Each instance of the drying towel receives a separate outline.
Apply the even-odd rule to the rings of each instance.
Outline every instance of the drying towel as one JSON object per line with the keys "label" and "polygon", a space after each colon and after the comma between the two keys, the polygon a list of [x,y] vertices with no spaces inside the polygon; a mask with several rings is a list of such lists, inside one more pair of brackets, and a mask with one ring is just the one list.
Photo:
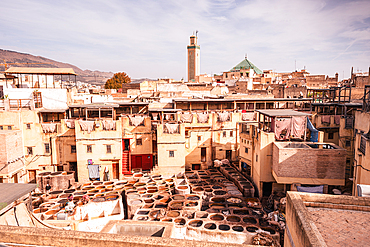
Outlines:
{"label": "drying towel", "polygon": [[199,123],[207,123],[208,121],[208,117],[210,116],[206,113],[199,113],[197,114],[198,122]]}
{"label": "drying towel", "polygon": [[100,170],[99,165],[88,165],[89,177],[90,178],[94,179],[96,178],[100,178],[99,171]]}
{"label": "drying towel", "polygon": [[289,118],[285,119],[276,119],[275,124],[275,139],[278,140],[285,140],[289,138],[291,129],[291,119]]}
{"label": "drying towel", "polygon": [[178,133],[178,128],[179,124],[172,124],[166,123],[165,126],[166,127],[169,134]]}
{"label": "drying towel", "polygon": [[75,127],[75,120],[73,119],[65,119],[66,126],[71,129],[74,129]]}
{"label": "drying towel", "polygon": [[56,132],[56,123],[45,123],[41,124],[42,126],[43,132],[46,133],[52,133]]}
{"label": "drying towel", "polygon": [[152,113],[153,119],[154,120],[158,120],[158,113]]}
{"label": "drying towel", "polygon": [[330,124],[330,115],[322,115],[321,117],[321,121],[322,123],[326,123]]}
{"label": "drying towel", "polygon": [[222,122],[230,121],[230,113],[226,112],[222,112],[224,113],[217,113],[218,115],[218,119],[221,123]]}
{"label": "drying towel", "polygon": [[292,128],[293,126],[292,132],[292,136],[294,137],[301,138],[304,133],[306,120],[306,117],[292,117]]}
{"label": "drying towel", "polygon": [[79,120],[78,122],[80,126],[82,131],[86,131],[90,134],[91,132],[94,128],[94,121],[87,121]]}
{"label": "drying towel", "polygon": [[104,120],[102,121],[103,129],[104,130],[116,130],[116,123],[112,120]]}
{"label": "drying towel", "polygon": [[180,118],[181,122],[186,123],[192,123],[193,115],[194,114],[188,113],[184,113],[179,116],[181,116]]}
{"label": "drying towel", "polygon": [[336,125],[340,125],[340,115],[335,115],[334,118],[334,122]]}
{"label": "drying towel", "polygon": [[242,121],[253,121],[255,120],[255,116],[254,112],[249,112],[247,113],[242,113]]}
{"label": "drying towel", "polygon": [[323,187],[324,189],[323,185],[319,185],[321,186],[309,187],[297,186],[297,191],[300,192],[314,193],[318,193],[323,194]]}
{"label": "drying towel", "polygon": [[132,125],[136,127],[142,124],[143,124],[144,120],[144,116],[137,115],[135,116],[129,116],[129,118],[131,122]]}

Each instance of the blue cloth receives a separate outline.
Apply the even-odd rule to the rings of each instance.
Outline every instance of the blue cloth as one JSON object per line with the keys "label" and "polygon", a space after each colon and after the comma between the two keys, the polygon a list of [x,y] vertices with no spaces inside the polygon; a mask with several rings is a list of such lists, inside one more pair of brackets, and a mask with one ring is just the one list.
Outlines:
{"label": "blue cloth", "polygon": [[307,126],[311,133],[310,140],[312,142],[318,142],[318,133],[319,131],[315,128],[307,116]]}
{"label": "blue cloth", "polygon": [[309,187],[297,186],[297,191],[300,192],[314,193],[318,193],[323,194],[323,190],[324,186],[323,185],[319,185],[321,186]]}
{"label": "blue cloth", "polygon": [[99,166],[100,165],[88,165],[89,174],[89,178],[93,178],[94,179],[96,178],[100,178],[99,169],[100,171]]}

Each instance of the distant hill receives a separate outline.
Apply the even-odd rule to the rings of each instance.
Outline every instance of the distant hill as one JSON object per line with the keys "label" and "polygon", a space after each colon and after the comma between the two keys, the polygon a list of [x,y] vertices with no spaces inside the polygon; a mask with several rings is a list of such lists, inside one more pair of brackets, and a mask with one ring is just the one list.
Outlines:
{"label": "distant hill", "polygon": [[[86,70],[82,70],[76,66],[67,63],[63,63],[39,56],[36,56],[29,54],[6,50],[0,49],[0,72],[5,71],[5,67],[3,64],[5,59],[5,63],[9,63],[8,67],[37,67],[60,68],[71,68],[78,74],[77,79],[79,81],[97,85],[105,84],[106,81],[113,76],[114,73],[110,72],[106,72]],[[13,63],[19,63],[17,64],[11,64]]]}

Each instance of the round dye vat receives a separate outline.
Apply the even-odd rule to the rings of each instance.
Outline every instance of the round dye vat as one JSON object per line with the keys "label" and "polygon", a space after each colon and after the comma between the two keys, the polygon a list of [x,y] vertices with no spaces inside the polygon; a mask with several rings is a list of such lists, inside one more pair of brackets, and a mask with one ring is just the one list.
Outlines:
{"label": "round dye vat", "polygon": [[249,211],[244,209],[239,209],[237,210],[233,210],[233,213],[237,215],[249,215]]}
{"label": "round dye vat", "polygon": [[249,226],[251,227],[246,227],[246,229],[247,231],[252,233],[257,231],[259,229],[256,227]]}
{"label": "round dye vat", "polygon": [[204,226],[205,229],[212,230],[216,229],[216,224],[212,223],[206,223]]}
{"label": "round dye vat", "polygon": [[244,217],[243,220],[243,222],[250,224],[257,224],[257,220],[255,218],[249,217]]}
{"label": "round dye vat", "polygon": [[186,220],[182,218],[178,218],[174,220],[174,223],[177,225],[185,225],[186,221]]}
{"label": "round dye vat", "polygon": [[243,232],[244,230],[245,229],[241,226],[233,226],[232,229],[233,230],[237,232]]}
{"label": "round dye vat", "polygon": [[167,212],[167,217],[173,217],[171,218],[176,217],[180,216],[180,212],[176,211],[171,211]]}
{"label": "round dye vat", "polygon": [[185,196],[179,195],[175,195],[171,198],[174,200],[184,200],[185,198]]}
{"label": "round dye vat", "polygon": [[212,192],[216,195],[225,195],[227,192],[220,190],[216,190]]}
{"label": "round dye vat", "polygon": [[226,231],[230,230],[230,226],[229,225],[221,224],[223,225],[219,225],[218,229],[219,227],[219,230]]}
{"label": "round dye vat", "polygon": [[220,221],[224,220],[224,216],[220,214],[217,214],[210,216],[210,219],[216,221]]}
{"label": "round dye vat", "polygon": [[103,197],[97,197],[91,200],[94,202],[103,202],[107,200]]}
{"label": "round dye vat", "polygon": [[189,222],[188,225],[194,227],[201,227],[203,223],[203,221],[201,220],[193,220]]}
{"label": "round dye vat", "polygon": [[227,221],[232,222],[240,222],[241,221],[240,217],[236,216],[227,216],[226,219]]}

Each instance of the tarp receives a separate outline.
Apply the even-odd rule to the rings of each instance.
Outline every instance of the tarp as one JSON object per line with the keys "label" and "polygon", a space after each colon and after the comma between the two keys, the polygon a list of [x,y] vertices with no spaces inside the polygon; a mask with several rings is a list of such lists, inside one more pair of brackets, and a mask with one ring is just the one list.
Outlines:
{"label": "tarp", "polygon": [[309,187],[297,186],[297,191],[300,192],[314,193],[318,193],[323,194],[323,190],[324,186],[323,185],[319,185],[321,186]]}
{"label": "tarp", "polygon": [[315,128],[307,116],[307,128],[310,130],[311,134],[310,141],[313,142],[318,142],[318,133],[319,131]]}
{"label": "tarp", "polygon": [[363,197],[370,197],[370,185],[358,184],[357,187],[358,196]]}

